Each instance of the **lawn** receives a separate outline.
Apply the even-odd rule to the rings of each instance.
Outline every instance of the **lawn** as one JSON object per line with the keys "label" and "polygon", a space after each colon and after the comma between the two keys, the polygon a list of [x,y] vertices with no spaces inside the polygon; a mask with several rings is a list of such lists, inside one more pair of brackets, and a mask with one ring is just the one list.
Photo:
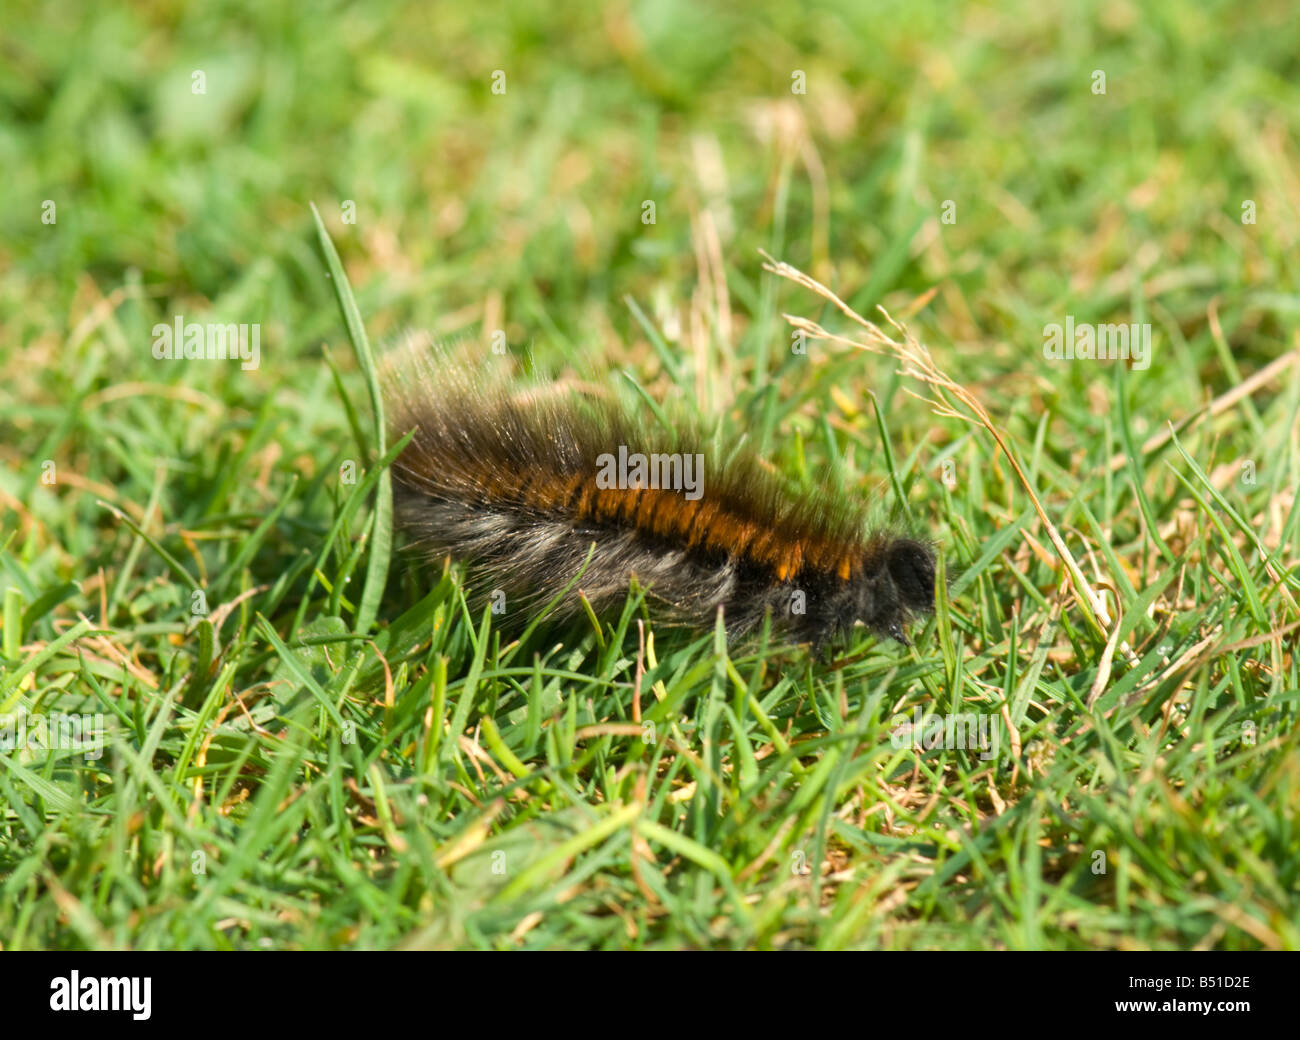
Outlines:
{"label": "lawn", "polygon": [[[1300,52],[1290,3],[945,3],[547,4],[100,4],[50,1],[7,8],[0,48],[0,800],[0,949],[725,948],[1300,949],[1300,504]],[[475,604],[472,573],[412,556],[393,527],[375,368],[412,328],[535,378],[586,381],[716,422],[808,494],[832,486],[939,545],[946,567],[937,610],[904,647],[862,633],[826,658],[767,635],[729,645],[724,632],[675,629],[637,592],[613,615],[511,628]],[[243,362],[158,356],[176,324],[255,327],[259,352]],[[1130,359],[1071,357],[1058,346],[1082,328],[1113,347],[1124,330]],[[985,747],[958,738],[953,719],[977,722]]]}

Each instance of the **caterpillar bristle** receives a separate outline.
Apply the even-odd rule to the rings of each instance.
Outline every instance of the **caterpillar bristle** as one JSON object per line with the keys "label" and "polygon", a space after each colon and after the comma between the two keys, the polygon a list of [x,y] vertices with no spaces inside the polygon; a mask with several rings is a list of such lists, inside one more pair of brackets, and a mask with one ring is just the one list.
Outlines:
{"label": "caterpillar bristle", "polygon": [[676,622],[711,627],[720,607],[730,637],[742,637],[759,627],[767,613],[792,639],[821,648],[845,637],[856,622],[905,645],[907,622],[934,609],[935,555],[928,541],[868,526],[868,509],[836,495],[794,492],[750,451],[733,448],[714,468],[712,440],[696,423],[682,418],[669,429],[639,417],[615,398],[522,391],[473,371],[443,349],[417,346],[400,355],[385,381],[393,436],[416,432],[393,466],[396,520],[415,550],[468,563],[482,595],[502,596],[512,610],[548,601],[580,575],[577,586],[557,613],[571,616],[581,609],[578,589],[598,613],[623,604],[633,576]]}

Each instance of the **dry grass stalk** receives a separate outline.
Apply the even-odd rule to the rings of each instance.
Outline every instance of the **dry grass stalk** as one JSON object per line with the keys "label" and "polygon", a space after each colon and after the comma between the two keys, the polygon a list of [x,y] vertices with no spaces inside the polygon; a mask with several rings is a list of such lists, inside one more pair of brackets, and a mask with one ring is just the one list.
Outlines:
{"label": "dry grass stalk", "polygon": [[792,266],[777,260],[760,250],[765,260],[764,269],[808,289],[832,304],[851,321],[865,330],[865,337],[856,339],[830,332],[814,321],[796,315],[782,314],[789,324],[812,339],[836,342],[891,358],[900,362],[900,373],[928,385],[935,392],[928,397],[908,391],[930,405],[936,414],[979,425],[986,429],[1007,458],[1033,506],[1064,568],[1084,616],[1101,637],[1105,638],[1111,621],[1104,598],[1089,582],[1044,508],[1017,455],[978,399],[968,390],[939,369],[927,349],[881,306],[880,311],[902,339],[896,339],[872,322],[862,317],[826,286]]}

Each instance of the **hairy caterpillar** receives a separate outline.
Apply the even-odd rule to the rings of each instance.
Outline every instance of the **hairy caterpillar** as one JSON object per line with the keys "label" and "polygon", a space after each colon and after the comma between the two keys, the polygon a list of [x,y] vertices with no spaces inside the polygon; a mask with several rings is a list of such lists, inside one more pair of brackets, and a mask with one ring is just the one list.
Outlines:
{"label": "hairy caterpillar", "polygon": [[720,607],[730,636],[742,636],[760,625],[767,611],[791,638],[821,648],[844,637],[856,621],[905,645],[908,619],[934,609],[935,556],[926,541],[868,528],[865,508],[831,495],[795,491],[743,446],[723,452],[715,440],[686,420],[670,428],[630,412],[617,400],[540,386],[521,391],[475,375],[443,350],[412,354],[388,374],[386,392],[394,435],[416,432],[393,466],[396,521],[418,550],[468,563],[488,589],[503,589],[515,601],[545,603],[582,573],[559,612],[570,615],[580,608],[579,589],[597,612],[623,604],[633,575],[677,622],[711,627]]}

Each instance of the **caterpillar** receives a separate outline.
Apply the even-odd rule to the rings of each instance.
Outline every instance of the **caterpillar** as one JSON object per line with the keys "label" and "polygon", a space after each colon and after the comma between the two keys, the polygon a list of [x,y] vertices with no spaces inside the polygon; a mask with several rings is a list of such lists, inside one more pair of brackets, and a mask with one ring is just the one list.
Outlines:
{"label": "caterpillar", "polygon": [[906,623],[933,610],[936,558],[929,541],[868,525],[868,509],[837,494],[794,489],[743,444],[728,449],[687,417],[665,425],[626,407],[617,397],[585,395],[551,385],[517,388],[477,373],[445,349],[410,347],[385,376],[385,392],[393,437],[415,432],[392,466],[395,522],[415,551],[465,562],[489,588],[525,603],[547,603],[577,579],[556,614],[570,617],[580,610],[579,590],[597,613],[623,604],[634,577],[673,622],[711,628],[720,607],[729,638],[743,637],[758,628],[770,611],[775,630],[821,651],[844,639],[856,623],[907,646]]}

